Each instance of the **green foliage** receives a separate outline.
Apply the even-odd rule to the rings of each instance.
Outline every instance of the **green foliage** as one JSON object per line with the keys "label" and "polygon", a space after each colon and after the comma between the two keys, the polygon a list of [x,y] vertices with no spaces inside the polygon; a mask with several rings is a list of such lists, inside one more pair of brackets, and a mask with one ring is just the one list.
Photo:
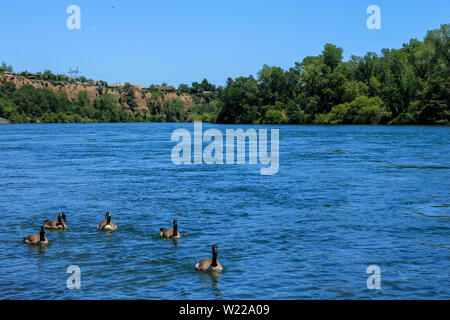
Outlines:
{"label": "green foliage", "polygon": [[89,102],[88,97],[87,91],[83,90],[78,93],[78,103],[80,106],[84,106],[85,105]]}
{"label": "green foliage", "polygon": [[306,118],[305,113],[302,109],[301,106],[301,101],[298,99],[289,100],[286,107],[286,112],[287,118],[288,123],[293,124],[302,124],[306,122]]}
{"label": "green foliage", "polygon": [[274,109],[270,108],[272,109],[267,110],[264,116],[263,123],[268,124],[279,124],[284,122],[282,111]]}
{"label": "green foliage", "polygon": [[194,104],[187,118],[187,121],[200,121],[213,123],[216,122],[219,110],[221,109],[221,102],[217,99],[205,104]]}
{"label": "green foliage", "polygon": [[308,124],[379,124],[383,123],[400,124],[450,124],[450,50],[449,37],[450,25],[442,25],[439,30],[429,31],[423,42],[414,39],[400,49],[390,50],[384,49],[381,56],[371,52],[362,57],[352,56],[349,61],[343,62],[343,50],[331,44],[326,44],[322,53],[315,57],[306,57],[287,72],[278,67],[264,66],[258,73],[258,80],[250,76],[233,79],[229,78],[225,88],[218,91],[222,109],[218,112],[217,122],[226,123],[275,123]]}
{"label": "green foliage", "polygon": [[214,91],[216,90],[216,86],[213,84],[209,83],[207,79],[203,79],[201,83],[195,82],[192,83],[191,87],[189,92],[193,94],[197,94],[202,92],[205,91]]}
{"label": "green foliage", "polygon": [[314,120],[311,122],[314,124],[328,124],[330,123],[329,118],[330,116],[327,114],[316,114]]}
{"label": "green foliage", "polygon": [[168,122],[181,122],[185,121],[186,116],[185,111],[185,105],[182,101],[175,99],[166,102],[163,106],[163,112],[165,115],[165,120]]}
{"label": "green foliage", "polygon": [[178,88],[178,91],[181,93],[189,93],[190,91],[190,89],[188,85],[186,84],[180,84]]}
{"label": "green foliage", "polygon": [[76,101],[70,101],[64,92],[57,93],[53,90],[49,89],[37,89],[29,85],[25,85],[17,89],[13,83],[9,82],[5,82],[0,87],[0,117],[6,118],[15,123],[42,122],[61,123],[94,122],[122,122],[135,121],[121,109],[117,108],[117,98],[109,94],[102,95],[91,103],[88,98],[86,91],[80,91]]}
{"label": "green foliage", "polygon": [[222,102],[222,109],[218,115],[218,122],[229,123],[253,123],[258,121],[260,117],[260,112],[258,112],[258,108],[259,100],[258,96],[259,92],[258,81],[251,76],[247,77],[241,77],[236,79],[225,89],[220,98]]}
{"label": "green foliage", "polygon": [[369,98],[365,96],[360,96],[351,102],[347,102],[333,107],[331,111],[324,120],[325,123],[336,124],[378,124],[385,123],[390,116],[390,112],[385,109],[382,105],[382,100],[378,97]]}
{"label": "green foliage", "polygon": [[[217,88],[206,79],[191,85],[181,84],[176,94],[190,94],[195,103],[190,110],[186,110],[184,102],[176,99],[165,99],[166,92],[153,85],[148,88],[152,98],[146,102],[150,116],[138,113],[133,86],[128,83],[118,91],[124,94],[118,99],[111,95],[102,93],[101,87],[107,86],[107,82],[97,81],[100,97],[90,102],[86,91],[80,91],[76,101],[69,101],[66,95],[47,89],[37,89],[27,84],[17,89],[13,82],[3,82],[0,87],[0,116],[14,122],[90,122],[167,121],[174,122],[200,120],[209,122],[232,123],[349,124],[409,124],[450,125],[450,46],[449,41],[450,25],[446,24],[435,30],[429,31],[423,41],[413,39],[399,49],[383,49],[380,54],[370,52],[362,57],[353,56],[347,61],[343,62],[343,49],[327,43],[320,55],[306,57],[288,70],[273,66],[264,65],[255,78],[251,76],[227,79],[226,86]],[[72,81],[63,75],[55,75],[48,70],[37,74],[41,79],[51,81]],[[0,72],[11,71],[12,67],[3,62],[0,68]],[[123,111],[128,105],[134,116]],[[92,81],[81,77],[77,81]]]}
{"label": "green foliage", "polygon": [[154,86],[156,85],[151,85],[149,88],[149,90],[153,99],[157,100],[157,99],[161,98],[162,94],[159,88],[160,87]]}
{"label": "green foliage", "polygon": [[13,67],[11,65],[7,65],[5,61],[2,61],[0,68],[0,72],[5,72],[5,71],[9,72],[13,72]]}

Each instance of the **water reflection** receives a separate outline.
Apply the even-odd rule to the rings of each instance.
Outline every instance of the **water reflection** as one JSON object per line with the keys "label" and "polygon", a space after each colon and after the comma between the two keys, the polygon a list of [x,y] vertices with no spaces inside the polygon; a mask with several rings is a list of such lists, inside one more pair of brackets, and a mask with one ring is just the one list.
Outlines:
{"label": "water reflection", "polygon": [[222,275],[220,272],[217,272],[212,271],[208,272],[199,272],[199,279],[202,283],[202,287],[207,288],[212,288],[213,293],[216,299],[223,299],[223,295],[219,285],[219,281]]}
{"label": "water reflection", "polygon": [[44,253],[48,250],[47,249],[48,244],[32,245],[28,244],[28,250],[35,252]]}

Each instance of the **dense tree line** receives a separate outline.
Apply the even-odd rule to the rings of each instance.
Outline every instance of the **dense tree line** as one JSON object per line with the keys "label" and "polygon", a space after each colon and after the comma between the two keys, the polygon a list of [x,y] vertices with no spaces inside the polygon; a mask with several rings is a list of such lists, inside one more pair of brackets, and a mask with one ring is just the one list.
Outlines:
{"label": "dense tree line", "polygon": [[[70,101],[65,94],[48,89],[37,89],[29,85],[18,88],[11,82],[4,82],[0,87],[0,116],[15,122],[124,122],[133,121],[178,122],[198,120],[221,123],[314,124],[425,124],[450,125],[450,91],[449,87],[450,71],[450,56],[449,35],[450,25],[446,24],[435,30],[429,31],[423,41],[413,39],[399,49],[383,49],[380,55],[370,52],[362,57],[353,56],[347,61],[343,61],[343,49],[327,43],[320,55],[307,57],[287,70],[273,66],[264,65],[256,76],[228,78],[225,87],[217,87],[206,80],[195,82],[190,86],[181,83],[176,94],[190,94],[195,102],[188,111],[183,102],[175,99],[164,102],[165,91],[160,89],[168,86],[151,86],[147,89],[154,99],[146,103],[151,116],[135,113],[137,106],[132,86],[128,84],[122,89],[123,93],[119,100],[112,95],[104,94],[90,103],[85,91],[80,91],[77,101]],[[38,74],[42,80],[69,81],[65,75],[53,75],[49,70]],[[3,62],[0,72],[12,71],[12,67]],[[123,108],[125,102],[134,115],[127,114]],[[99,88],[108,85],[105,81],[96,82]]]}
{"label": "dense tree line", "polygon": [[[154,96],[152,101],[146,102],[151,115],[144,114],[137,112],[137,104],[134,98],[135,91],[129,90],[123,90],[122,95],[119,99],[111,94],[102,94],[91,102],[86,91],[79,91],[77,99],[69,100],[65,92],[57,92],[52,89],[40,89],[27,84],[17,89],[13,82],[8,81],[0,85],[0,117],[8,119],[14,123],[26,123],[35,122],[58,123],[111,122],[182,122],[188,120],[185,108],[185,103],[177,99],[167,100],[157,99],[161,96]],[[125,103],[132,112],[125,112]]]}
{"label": "dense tree line", "polygon": [[449,24],[437,30],[429,31],[423,42],[414,39],[400,49],[383,49],[381,55],[369,53],[362,57],[352,56],[349,61],[343,62],[343,50],[331,44],[326,44],[321,55],[313,57],[307,57],[288,70],[277,67],[264,66],[259,72],[256,79],[252,76],[228,79],[226,86],[220,93],[219,98],[221,106],[215,121],[222,123],[278,123],[313,124],[450,124],[450,92],[449,87],[450,69]]}
{"label": "dense tree line", "polygon": [[91,103],[88,100],[86,91],[80,91],[76,101],[70,101],[64,92],[58,93],[51,89],[37,89],[30,85],[25,85],[19,88],[15,87],[14,83],[10,82],[5,82],[0,87],[0,116],[16,123],[42,122],[123,122],[134,120],[122,110],[116,107],[117,98],[112,95],[106,94],[97,99]]}

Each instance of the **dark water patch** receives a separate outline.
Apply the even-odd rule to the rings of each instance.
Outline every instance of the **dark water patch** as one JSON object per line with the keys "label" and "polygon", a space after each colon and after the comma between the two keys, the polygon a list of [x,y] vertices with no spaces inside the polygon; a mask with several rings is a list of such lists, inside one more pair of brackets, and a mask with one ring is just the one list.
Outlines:
{"label": "dark water patch", "polygon": [[404,169],[423,169],[440,170],[446,170],[450,169],[450,166],[423,166],[405,165],[398,165],[396,166],[386,166],[385,168]]}

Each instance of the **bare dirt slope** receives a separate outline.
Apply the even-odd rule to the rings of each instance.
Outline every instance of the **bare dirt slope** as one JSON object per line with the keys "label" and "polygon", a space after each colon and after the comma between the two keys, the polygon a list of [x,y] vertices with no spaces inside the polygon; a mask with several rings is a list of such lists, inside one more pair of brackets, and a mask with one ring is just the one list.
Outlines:
{"label": "bare dirt slope", "polygon": [[86,91],[89,101],[91,102],[100,97],[100,92],[103,94],[112,94],[120,101],[117,105],[118,108],[122,108],[128,113],[132,115],[138,113],[150,115],[150,112],[147,106],[147,103],[153,104],[159,101],[162,103],[176,99],[185,103],[186,110],[190,110],[192,105],[194,102],[191,96],[187,94],[178,94],[174,92],[165,93],[158,97],[152,96],[151,92],[147,89],[132,89],[133,99],[136,103],[137,107],[132,110],[126,101],[126,96],[130,91],[115,87],[100,87],[87,83],[76,83],[57,81],[50,81],[35,79],[29,79],[18,75],[2,74],[0,76],[0,83],[8,81],[13,82],[18,88],[27,84],[39,89],[52,89],[58,92],[64,92],[71,101],[75,101],[78,100],[78,95],[80,91]]}

